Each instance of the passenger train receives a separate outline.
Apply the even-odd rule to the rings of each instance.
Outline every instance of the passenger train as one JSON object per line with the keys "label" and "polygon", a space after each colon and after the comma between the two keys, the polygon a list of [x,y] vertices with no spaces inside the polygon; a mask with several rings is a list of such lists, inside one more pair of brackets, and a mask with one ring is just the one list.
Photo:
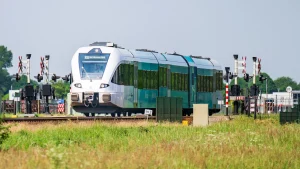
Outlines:
{"label": "passenger train", "polygon": [[223,86],[222,69],[220,65],[213,59],[196,56],[180,55],[176,53],[159,53],[154,51],[143,49],[130,50],[120,47],[113,43],[107,42],[95,42],[88,46],[79,48],[73,56],[71,63],[72,70],[71,95],[71,105],[75,111],[83,113],[88,116],[90,112],[93,117],[97,113],[103,113],[120,116],[121,112],[124,115],[138,112],[143,113],[145,109],[152,109],[155,114],[156,98],[161,96],[170,97],[183,97],[183,115],[190,115],[192,112],[193,104],[200,103],[207,103],[209,106],[209,113],[210,115],[220,110],[216,102],[222,99],[221,91]]}

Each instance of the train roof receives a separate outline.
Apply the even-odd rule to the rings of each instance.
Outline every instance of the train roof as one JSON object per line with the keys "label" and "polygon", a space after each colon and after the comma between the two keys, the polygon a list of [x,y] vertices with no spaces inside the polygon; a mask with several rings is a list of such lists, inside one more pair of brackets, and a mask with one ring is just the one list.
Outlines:
{"label": "train roof", "polygon": [[88,52],[94,48],[99,48],[101,49],[103,53],[110,52],[114,51],[123,57],[128,57],[133,59],[131,60],[142,61],[146,61],[154,63],[157,62],[161,64],[166,64],[182,66],[188,66],[186,62],[187,61],[190,66],[194,66],[198,68],[207,69],[212,69],[221,70],[222,68],[221,66],[216,60],[208,58],[204,58],[200,56],[188,56],[180,55],[174,52],[173,54],[171,53],[160,53],[153,50],[143,49],[125,49],[116,45],[115,43],[107,42],[94,42],[88,46],[79,48],[78,51],[83,52]]}

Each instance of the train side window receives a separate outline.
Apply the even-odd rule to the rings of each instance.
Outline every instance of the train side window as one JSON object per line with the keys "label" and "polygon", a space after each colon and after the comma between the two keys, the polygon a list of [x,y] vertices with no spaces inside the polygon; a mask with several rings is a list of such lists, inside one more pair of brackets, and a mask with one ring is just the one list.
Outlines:
{"label": "train side window", "polygon": [[200,74],[199,79],[199,91],[202,92],[203,90],[203,78]]}
{"label": "train side window", "polygon": [[159,83],[159,87],[162,87],[163,85],[163,74],[162,69],[160,66],[158,71],[159,75],[159,79],[158,77]]}
{"label": "train side window", "polygon": [[215,85],[216,83],[215,87],[216,85],[215,89],[218,90],[219,89],[219,85],[218,80],[219,82],[218,73],[216,73],[215,76]]}
{"label": "train side window", "polygon": [[130,84],[128,85],[133,86],[134,86],[134,65],[133,64],[129,65],[130,67],[130,74],[129,72],[130,78]]}
{"label": "train side window", "polygon": [[151,73],[151,89],[154,89],[154,79],[155,81],[154,76],[154,71],[150,71]]}
{"label": "train side window", "polygon": [[175,73],[175,80],[174,84],[175,86],[175,90],[178,90],[179,83],[178,82],[178,73]]}
{"label": "train side window", "polygon": [[[168,85],[168,73],[167,68],[165,68],[163,69],[164,75],[164,86],[167,87]],[[170,80],[170,77],[169,78]]]}
{"label": "train side window", "polygon": [[197,86],[196,84],[197,88],[197,92],[201,91],[200,90],[200,76],[197,76]]}
{"label": "train side window", "polygon": [[174,76],[172,72],[171,74],[171,90],[173,90],[174,86]]}
{"label": "train side window", "polygon": [[143,88],[146,89],[147,87],[147,71],[143,70]]}
{"label": "train side window", "polygon": [[200,80],[201,80],[199,75],[198,77],[197,75],[197,92],[200,92]]}
{"label": "train side window", "polygon": [[118,70],[118,80],[117,84],[121,85],[122,83],[122,65],[123,64],[119,65]]}
{"label": "train side window", "polygon": [[179,78],[178,82],[179,81],[178,85],[179,83],[178,90],[182,91],[183,87],[182,89],[183,82],[182,84],[182,74],[180,73],[178,73],[178,78],[179,76],[178,80]]}
{"label": "train side window", "polygon": [[214,78],[215,77],[211,76],[211,83],[210,81],[211,85],[211,92],[214,92],[214,88],[213,84]]}
{"label": "train side window", "polygon": [[144,78],[142,77],[144,77],[143,74],[143,70],[138,70],[138,87],[139,89],[143,89]]}
{"label": "train side window", "polygon": [[206,76],[203,76],[203,92],[206,92],[207,88],[206,90],[207,82]]}

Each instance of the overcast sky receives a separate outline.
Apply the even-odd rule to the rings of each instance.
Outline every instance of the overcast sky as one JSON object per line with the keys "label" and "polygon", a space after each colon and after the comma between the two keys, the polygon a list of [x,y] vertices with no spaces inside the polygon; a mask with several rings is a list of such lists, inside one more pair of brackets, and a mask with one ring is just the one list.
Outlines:
{"label": "overcast sky", "polygon": [[17,56],[22,55],[24,59],[27,53],[32,53],[31,65],[32,69],[31,74],[36,75],[40,70],[39,64],[41,56],[50,54],[50,71],[59,75],[65,75],[71,71],[70,62],[73,54],[79,47],[88,45],[96,41],[111,41],[130,49],[145,48],[163,52],[175,52],[187,55],[199,55],[212,58],[218,61],[223,67],[230,66],[232,71],[234,65],[233,54],[239,54],[239,57],[247,56],[247,71],[252,73],[252,57],[256,56],[262,58],[262,71],[268,73],[274,79],[281,76],[289,76],[300,83],[300,20],[300,0],[294,0],[182,0],[94,0],[53,0],[49,1],[37,0],[0,0],[0,45],[5,45],[12,51],[14,56],[13,63],[14,67],[9,69],[9,73],[17,73]]}

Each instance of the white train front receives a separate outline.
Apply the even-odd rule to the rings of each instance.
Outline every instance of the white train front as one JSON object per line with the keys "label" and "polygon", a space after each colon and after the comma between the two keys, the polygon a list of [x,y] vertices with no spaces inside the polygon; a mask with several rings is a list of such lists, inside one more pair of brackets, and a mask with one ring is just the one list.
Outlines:
{"label": "white train front", "polygon": [[221,92],[223,83],[221,66],[216,61],[205,58],[190,56],[184,56],[176,54],[164,54],[153,51],[145,50],[129,50],[118,47],[114,43],[96,42],[88,46],[79,48],[73,56],[71,64],[72,68],[71,99],[71,105],[75,111],[86,114],[84,115],[99,113],[111,113],[112,116],[126,112],[130,114],[134,112],[143,112],[145,108],[155,111],[156,103],[156,97],[160,96],[173,97],[182,97],[184,101],[183,106],[183,114],[190,114],[192,111],[192,105],[196,103],[205,103],[209,104],[210,114],[220,111],[217,105],[217,100],[223,99]]}

